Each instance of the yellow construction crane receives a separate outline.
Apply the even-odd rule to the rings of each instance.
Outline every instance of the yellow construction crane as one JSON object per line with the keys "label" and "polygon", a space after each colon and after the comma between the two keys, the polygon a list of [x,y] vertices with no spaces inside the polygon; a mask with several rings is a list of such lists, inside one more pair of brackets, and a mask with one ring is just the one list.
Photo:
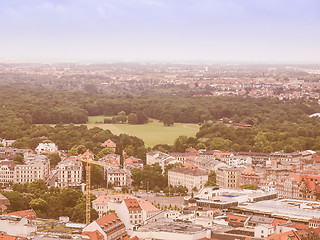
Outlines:
{"label": "yellow construction crane", "polygon": [[104,173],[106,170],[106,168],[119,168],[117,166],[102,162],[96,161],[90,159],[89,156],[84,154],[85,155],[77,158],[76,159],[78,160],[86,163],[86,224],[88,224],[90,223],[90,219],[91,201],[90,195],[91,183],[91,164],[93,164],[101,166],[104,168]]}

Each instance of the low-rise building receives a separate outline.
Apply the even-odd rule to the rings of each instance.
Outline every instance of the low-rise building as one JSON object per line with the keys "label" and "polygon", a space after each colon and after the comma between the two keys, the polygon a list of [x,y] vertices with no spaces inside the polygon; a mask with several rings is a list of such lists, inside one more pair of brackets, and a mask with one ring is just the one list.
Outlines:
{"label": "low-rise building", "polygon": [[131,172],[131,170],[136,168],[141,169],[143,168],[143,160],[138,158],[132,157],[128,157],[130,158],[125,159],[123,165],[124,169],[130,172]]}
{"label": "low-rise building", "polygon": [[49,154],[58,152],[58,148],[54,143],[50,142],[42,142],[44,143],[39,143],[39,144],[36,148],[35,150],[37,153],[38,154],[46,153]]}
{"label": "low-rise building", "polygon": [[120,155],[116,154],[109,154],[103,157],[98,160],[99,161],[103,162],[109,165],[120,166]]}
{"label": "low-rise building", "polygon": [[116,240],[121,239],[127,235],[126,229],[124,224],[120,219],[115,213],[111,213],[94,221],[85,227],[82,234],[85,235],[90,236],[94,235],[98,237],[93,239],[99,239],[100,234],[104,237],[101,239],[112,240]]}
{"label": "low-rise building", "polygon": [[152,222],[151,221],[147,224],[139,228],[133,232],[132,237],[136,236],[140,239],[157,239],[162,240],[173,239],[190,240],[207,239],[205,238],[211,239],[211,230],[207,228],[200,225],[197,225],[193,223],[185,222],[177,222],[172,219],[165,218],[161,218],[156,221]]}
{"label": "low-rise building", "polygon": [[32,209],[28,209],[30,210],[25,210],[14,212],[12,212],[5,215],[12,216],[13,216],[19,219],[21,219],[25,217],[26,218],[30,220],[35,220],[36,218],[36,214],[34,210]]}
{"label": "low-rise building", "polygon": [[278,196],[282,198],[291,198],[309,200],[315,200],[319,199],[320,189],[320,176],[316,175],[302,174],[297,173],[294,173],[290,174],[286,177],[281,182],[276,185],[276,188],[278,192]]}
{"label": "low-rise building", "polygon": [[8,219],[4,220],[1,220],[0,218],[0,232],[3,232],[9,235],[24,237],[30,236],[30,234],[36,232],[37,230],[37,226],[34,224],[30,222],[30,220],[24,217],[18,221],[12,221]]}
{"label": "low-rise building", "polygon": [[112,149],[113,153],[115,153],[116,149],[116,143],[114,142],[110,139],[106,140],[103,144],[102,142],[101,147],[105,147],[103,148],[107,147]]}
{"label": "low-rise building", "polygon": [[127,229],[131,231],[133,230],[135,226],[142,225],[143,223],[142,209],[136,199],[124,199],[121,203],[119,208],[118,211],[119,218],[123,221]]}
{"label": "low-rise building", "polygon": [[119,211],[120,204],[121,204],[123,200],[128,199],[136,199],[142,209],[142,213],[143,221],[160,212],[161,211],[149,202],[141,198],[138,198],[134,196],[127,194],[114,194],[110,195],[102,195],[100,196],[92,202],[92,206],[98,213],[100,218],[104,214],[110,210],[117,212]]}
{"label": "low-rise building", "polygon": [[162,170],[163,174],[166,166],[170,164],[181,163],[183,162],[181,161],[176,159],[175,157],[171,156],[168,154],[158,151],[153,151],[155,152],[150,152],[146,154],[146,162],[149,166],[150,165],[157,163],[161,166]]}
{"label": "low-rise building", "polygon": [[309,228],[320,228],[320,218],[313,218],[309,220]]}

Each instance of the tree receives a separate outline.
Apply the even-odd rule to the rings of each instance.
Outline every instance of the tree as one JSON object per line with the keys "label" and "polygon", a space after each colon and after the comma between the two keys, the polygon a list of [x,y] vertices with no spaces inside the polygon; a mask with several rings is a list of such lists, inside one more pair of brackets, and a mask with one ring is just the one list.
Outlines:
{"label": "tree", "polygon": [[55,167],[61,160],[61,158],[59,154],[57,153],[53,153],[48,155],[50,160],[50,165],[51,167]]}
{"label": "tree", "polygon": [[124,185],[123,187],[122,185],[121,191],[124,193],[128,193],[130,189],[129,188],[128,186]]}
{"label": "tree", "polygon": [[137,118],[137,114],[135,113],[130,113],[128,116],[128,123],[131,124],[137,124],[138,120]]}
{"label": "tree", "polygon": [[127,117],[125,112],[123,111],[122,111],[118,113],[118,117],[119,121],[122,121],[120,122],[125,123],[127,121]]}
{"label": "tree", "polygon": [[136,115],[137,117],[137,124],[143,124],[148,123],[148,118],[146,114],[142,111],[137,111]]}
{"label": "tree", "polygon": [[174,119],[172,115],[168,114],[164,114],[162,117],[163,124],[166,126],[172,126],[174,123]]}
{"label": "tree", "polygon": [[177,152],[183,152],[185,151],[187,147],[186,143],[188,138],[187,136],[180,136],[175,140],[174,145],[174,150]]}
{"label": "tree", "polygon": [[35,210],[45,211],[48,206],[48,203],[44,200],[42,198],[39,198],[31,200],[29,204],[30,208],[34,209]]}
{"label": "tree", "polygon": [[258,186],[254,184],[244,184],[239,187],[242,189],[249,189],[254,190],[258,189]]}
{"label": "tree", "polygon": [[100,159],[101,158],[109,154],[113,153],[113,149],[111,148],[105,147],[107,148],[102,149],[97,155]]}
{"label": "tree", "polygon": [[216,184],[216,175],[215,171],[211,170],[208,176],[208,180],[206,184],[204,185],[207,186],[215,186]]}
{"label": "tree", "polygon": [[15,191],[11,192],[4,192],[3,195],[9,200],[10,204],[8,207],[8,210],[11,211],[16,211],[23,210],[28,208],[28,202],[24,199],[23,194]]}
{"label": "tree", "polygon": [[154,190],[157,194],[158,193],[160,192],[160,188],[157,186],[155,186]]}
{"label": "tree", "polygon": [[23,164],[23,160],[24,158],[21,154],[17,154],[14,158],[13,161],[17,164]]}

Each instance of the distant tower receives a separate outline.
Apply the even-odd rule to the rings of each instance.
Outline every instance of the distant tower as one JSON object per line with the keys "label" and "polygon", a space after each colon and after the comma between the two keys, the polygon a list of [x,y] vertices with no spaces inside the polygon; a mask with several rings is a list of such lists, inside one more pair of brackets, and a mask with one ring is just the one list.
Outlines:
{"label": "distant tower", "polygon": [[205,72],[208,72],[208,66],[205,66]]}

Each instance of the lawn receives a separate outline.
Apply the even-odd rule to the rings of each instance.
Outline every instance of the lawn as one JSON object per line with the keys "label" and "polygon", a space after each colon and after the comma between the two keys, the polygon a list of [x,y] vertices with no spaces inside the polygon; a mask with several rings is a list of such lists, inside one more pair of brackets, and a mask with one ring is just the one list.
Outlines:
{"label": "lawn", "polygon": [[144,140],[146,146],[153,146],[159,144],[173,144],[175,139],[179,136],[184,135],[190,137],[195,137],[195,136],[199,129],[199,125],[195,124],[176,123],[172,126],[168,127],[165,126],[160,122],[156,120],[152,120],[150,123],[141,125],[119,124],[91,124],[104,118],[104,116],[95,116],[93,117],[89,117],[89,122],[88,127],[98,126],[103,129],[109,129],[113,134],[118,135],[122,133],[126,133],[133,136],[136,136]]}

